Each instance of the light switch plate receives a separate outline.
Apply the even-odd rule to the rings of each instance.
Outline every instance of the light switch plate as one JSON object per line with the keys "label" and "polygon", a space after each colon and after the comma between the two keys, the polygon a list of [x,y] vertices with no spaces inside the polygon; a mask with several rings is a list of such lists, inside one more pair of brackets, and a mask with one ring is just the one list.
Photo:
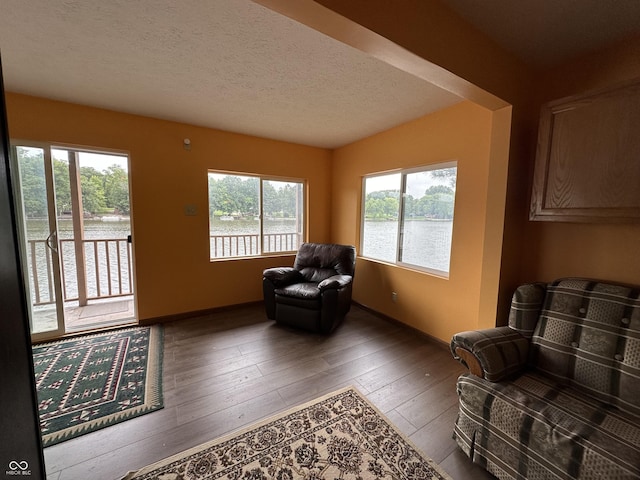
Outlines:
{"label": "light switch plate", "polygon": [[184,214],[187,216],[195,216],[197,213],[197,208],[196,206],[192,204],[189,204],[184,206]]}

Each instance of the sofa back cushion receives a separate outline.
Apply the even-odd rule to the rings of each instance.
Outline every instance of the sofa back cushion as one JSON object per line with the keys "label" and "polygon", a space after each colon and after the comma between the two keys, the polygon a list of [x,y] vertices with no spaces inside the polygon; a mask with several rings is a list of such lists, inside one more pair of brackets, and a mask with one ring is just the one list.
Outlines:
{"label": "sofa back cushion", "polygon": [[625,286],[580,279],[569,278],[556,281],[547,286],[544,303],[532,339],[530,354],[531,366],[558,381],[572,385],[607,403],[640,414],[640,289]]}

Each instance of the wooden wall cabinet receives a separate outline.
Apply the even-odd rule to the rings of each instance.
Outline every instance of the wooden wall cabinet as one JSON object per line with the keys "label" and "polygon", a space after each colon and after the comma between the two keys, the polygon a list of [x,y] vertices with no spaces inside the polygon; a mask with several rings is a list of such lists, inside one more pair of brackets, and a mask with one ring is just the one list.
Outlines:
{"label": "wooden wall cabinet", "polygon": [[577,222],[640,222],[640,78],[633,82],[597,91],[553,101],[543,106],[540,121],[530,215],[530,220]]}

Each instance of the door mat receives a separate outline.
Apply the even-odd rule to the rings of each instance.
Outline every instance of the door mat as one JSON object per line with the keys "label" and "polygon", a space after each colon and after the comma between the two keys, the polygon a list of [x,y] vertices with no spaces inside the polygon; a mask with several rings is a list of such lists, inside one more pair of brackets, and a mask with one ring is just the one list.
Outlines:
{"label": "door mat", "polygon": [[77,337],[33,346],[33,353],[40,424],[44,447],[49,446],[159,409],[163,407],[162,384],[163,329],[160,325],[148,327],[136,327]]}

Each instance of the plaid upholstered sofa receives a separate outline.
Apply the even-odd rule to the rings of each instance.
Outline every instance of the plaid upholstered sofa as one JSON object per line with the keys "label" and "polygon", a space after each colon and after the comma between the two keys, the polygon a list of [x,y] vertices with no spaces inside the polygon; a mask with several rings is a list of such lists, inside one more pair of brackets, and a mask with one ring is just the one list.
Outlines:
{"label": "plaid upholstered sofa", "polygon": [[471,370],[458,378],[459,412],[453,435],[462,450],[475,462],[500,479],[640,479],[640,288],[568,277],[548,284],[537,283],[520,286],[513,295],[508,326],[459,333],[453,336],[450,347],[454,356]]}

